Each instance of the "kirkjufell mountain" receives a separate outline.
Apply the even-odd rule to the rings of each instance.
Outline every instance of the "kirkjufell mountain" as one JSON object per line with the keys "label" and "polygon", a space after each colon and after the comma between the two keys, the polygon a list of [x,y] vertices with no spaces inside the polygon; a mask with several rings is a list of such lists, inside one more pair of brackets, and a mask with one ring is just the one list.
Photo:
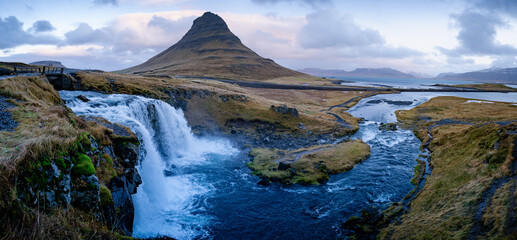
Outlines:
{"label": "kirkjufell mountain", "polygon": [[239,80],[259,80],[272,79],[282,77],[298,76],[302,77],[307,75],[278,65],[273,60],[262,57],[244,45],[237,36],[232,33],[223,19],[215,13],[207,12],[200,17],[194,20],[192,27],[183,37],[180,41],[159,54],[153,57],[142,64],[126,69],[120,72],[147,75],[191,76],[200,77],[208,77],[225,78]]}

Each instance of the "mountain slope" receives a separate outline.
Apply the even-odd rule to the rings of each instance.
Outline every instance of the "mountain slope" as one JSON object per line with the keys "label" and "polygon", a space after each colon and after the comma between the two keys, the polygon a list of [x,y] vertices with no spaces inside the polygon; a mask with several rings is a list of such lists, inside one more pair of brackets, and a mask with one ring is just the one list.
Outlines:
{"label": "mountain slope", "polygon": [[491,68],[483,70],[456,74],[455,73],[447,74],[442,73],[434,78],[441,79],[466,80],[471,80],[475,81],[488,82],[513,83],[517,83],[517,68]]}
{"label": "mountain slope", "polygon": [[307,75],[280,66],[270,59],[263,58],[244,45],[237,36],[232,33],[222,18],[217,15],[210,12],[206,12],[200,17],[195,20],[192,27],[183,37],[179,42],[142,64],[121,71],[121,72],[148,75],[190,76],[203,77],[210,77],[253,80],[262,80],[282,77],[299,76],[305,76]]}
{"label": "mountain slope", "polygon": [[411,78],[415,78],[413,75],[407,74],[394,69],[388,68],[358,68],[354,70],[349,72],[342,70],[330,70],[314,68],[307,68],[299,70],[301,72],[318,76],[356,76],[379,77],[388,77]]}

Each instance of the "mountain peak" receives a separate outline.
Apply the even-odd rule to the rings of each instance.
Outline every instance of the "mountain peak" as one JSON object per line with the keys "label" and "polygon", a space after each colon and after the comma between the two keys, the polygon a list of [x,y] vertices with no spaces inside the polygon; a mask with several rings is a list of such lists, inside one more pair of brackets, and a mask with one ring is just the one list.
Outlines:
{"label": "mountain peak", "polygon": [[263,58],[243,44],[238,37],[231,32],[226,23],[221,17],[216,14],[209,12],[205,12],[202,16],[195,19],[191,28],[181,39],[181,40],[164,51],[141,64],[122,71],[120,72],[148,75],[190,76],[258,80],[292,76],[307,76],[303,74],[280,66],[270,59]]}
{"label": "mountain peak", "polygon": [[216,14],[209,12],[205,12],[202,16],[195,19],[191,28],[183,38],[189,37],[193,37],[193,35],[204,33],[217,34],[232,34],[229,29],[225,21],[221,17]]}

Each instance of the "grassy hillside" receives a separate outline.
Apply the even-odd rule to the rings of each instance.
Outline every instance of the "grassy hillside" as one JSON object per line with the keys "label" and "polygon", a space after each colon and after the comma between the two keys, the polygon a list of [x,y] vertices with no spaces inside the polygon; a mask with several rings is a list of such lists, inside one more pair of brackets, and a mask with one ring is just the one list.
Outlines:
{"label": "grassy hillside", "polygon": [[[237,132],[254,135],[266,128],[278,135],[287,135],[302,136],[329,134],[339,136],[350,134],[358,129],[357,119],[344,112],[345,108],[339,107],[328,110],[331,106],[348,101],[353,98],[369,94],[368,92],[316,91],[311,90],[303,91],[245,88],[213,80],[147,77],[143,76],[110,73],[88,72],[78,72],[76,77],[84,89],[110,93],[136,94],[163,100],[174,106],[183,108],[189,124],[195,129],[214,131],[221,130],[226,133]],[[288,108],[295,108],[298,114],[292,115],[273,110],[280,108],[284,105]],[[336,118],[328,113],[338,115],[343,121],[339,122]]]}
{"label": "grassy hillside", "polygon": [[411,110],[397,112],[398,120],[413,128],[416,134],[431,151],[430,160],[432,171],[420,193],[411,203],[409,211],[387,227],[382,230],[378,238],[383,239],[513,239],[517,238],[516,197],[517,172],[516,155],[517,106],[507,103],[481,101],[481,102],[455,97],[437,97]]}

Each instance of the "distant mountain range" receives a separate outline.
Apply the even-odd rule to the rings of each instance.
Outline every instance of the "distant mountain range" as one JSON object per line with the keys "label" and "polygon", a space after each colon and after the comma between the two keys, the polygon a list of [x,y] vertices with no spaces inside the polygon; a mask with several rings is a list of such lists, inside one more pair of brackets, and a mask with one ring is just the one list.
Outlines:
{"label": "distant mountain range", "polygon": [[206,12],[200,17],[194,20],[193,24],[190,30],[183,36],[181,40],[164,51],[153,57],[141,64],[118,72],[146,75],[188,76],[201,77],[205,77],[226,78],[238,80],[263,80],[284,77],[311,77],[305,74],[280,66],[271,59],[263,58],[243,44],[238,37],[231,32],[223,19],[219,16],[210,12]]}
{"label": "distant mountain range", "polygon": [[436,76],[435,79],[454,80],[467,80],[485,82],[513,83],[517,83],[517,68],[501,68],[493,67],[491,68],[477,71],[462,73],[442,73]]}
{"label": "distant mountain range", "polygon": [[42,60],[44,61],[39,61],[30,63],[30,65],[49,66],[58,67],[66,68],[62,63],[58,61],[48,60]]}
{"label": "distant mountain range", "polygon": [[319,76],[356,76],[379,77],[385,77],[408,78],[415,78],[415,76],[410,74],[404,73],[400,71],[394,69],[388,68],[358,68],[352,71],[336,70],[330,70],[315,68],[306,68],[298,70],[299,71],[308,74]]}

